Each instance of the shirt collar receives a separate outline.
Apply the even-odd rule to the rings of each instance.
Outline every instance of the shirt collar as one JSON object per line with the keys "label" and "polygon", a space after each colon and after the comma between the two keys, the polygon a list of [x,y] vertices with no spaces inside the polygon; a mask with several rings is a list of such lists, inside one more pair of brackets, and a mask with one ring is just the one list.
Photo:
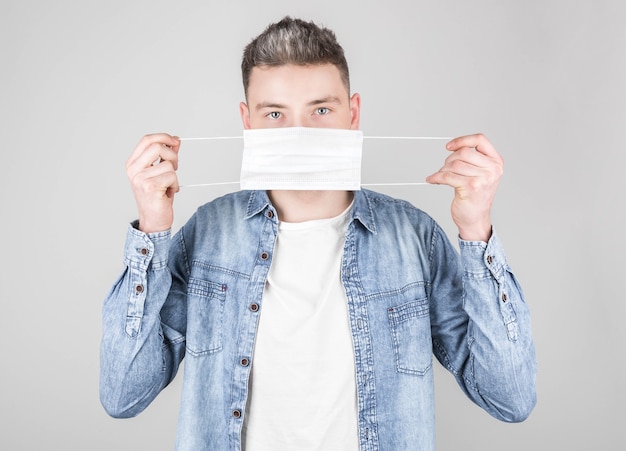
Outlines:
{"label": "shirt collar", "polygon": [[[350,222],[357,220],[369,231],[376,234],[376,226],[370,198],[370,191],[362,189],[354,192],[354,200],[350,218]],[[250,191],[245,219],[249,219],[254,216],[261,213],[267,208],[274,210],[267,195],[266,191],[260,190]]]}
{"label": "shirt collar", "polygon": [[368,230],[374,234],[376,234],[376,225],[370,199],[371,191],[362,189],[354,192],[354,202],[351,215],[351,220],[357,220]]}
{"label": "shirt collar", "polygon": [[269,198],[267,195],[266,191],[259,190],[259,191],[253,190],[255,191],[250,191],[246,213],[244,219],[249,219],[254,216],[264,211],[268,207],[272,208],[273,211],[275,209],[271,206]]}

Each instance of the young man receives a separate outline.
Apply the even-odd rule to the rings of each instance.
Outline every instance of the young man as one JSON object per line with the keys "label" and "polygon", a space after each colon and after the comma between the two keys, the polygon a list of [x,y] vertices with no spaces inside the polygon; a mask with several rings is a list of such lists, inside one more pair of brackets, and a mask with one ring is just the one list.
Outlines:
{"label": "young man", "polygon": [[[171,236],[179,139],[166,134],[144,136],[128,161],[127,170],[138,205],[139,219],[129,229],[125,253],[126,268],[104,303],[101,363],[101,400],[108,413],[118,418],[138,415],[174,377],[182,359],[186,360],[177,442],[178,450],[434,450],[434,419],[432,353],[454,375],[465,394],[497,419],[519,422],[527,417],[535,404],[535,361],[528,310],[490,222],[490,209],[502,171],[502,159],[482,134],[455,138],[446,147],[452,152],[441,169],[428,180],[455,187],[452,214],[459,231],[460,257],[437,225],[429,216],[405,202],[369,191],[270,190],[237,192],[205,204],[172,239]],[[242,66],[246,102],[239,105],[244,128],[301,127],[359,129],[360,96],[350,94],[348,70],[342,50],[331,31],[303,21],[286,18],[268,28],[245,48]]]}

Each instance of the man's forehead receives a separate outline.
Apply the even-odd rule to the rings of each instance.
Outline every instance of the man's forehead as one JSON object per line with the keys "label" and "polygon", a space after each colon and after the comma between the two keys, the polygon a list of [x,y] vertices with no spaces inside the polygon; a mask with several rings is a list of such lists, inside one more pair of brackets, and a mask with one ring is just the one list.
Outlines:
{"label": "man's forehead", "polygon": [[342,82],[341,74],[337,66],[330,64],[320,64],[302,65],[288,64],[286,65],[271,66],[269,65],[255,66],[250,73],[250,85],[254,81],[260,80],[285,79],[289,81],[297,81],[298,79],[307,80],[316,80],[330,82]]}
{"label": "man's forehead", "polygon": [[248,89],[248,100],[256,104],[287,104],[291,102],[297,102],[301,104],[314,105],[326,102],[339,104],[348,100],[349,94],[335,65],[325,64],[323,65],[305,65],[259,66],[254,68],[251,73]]}

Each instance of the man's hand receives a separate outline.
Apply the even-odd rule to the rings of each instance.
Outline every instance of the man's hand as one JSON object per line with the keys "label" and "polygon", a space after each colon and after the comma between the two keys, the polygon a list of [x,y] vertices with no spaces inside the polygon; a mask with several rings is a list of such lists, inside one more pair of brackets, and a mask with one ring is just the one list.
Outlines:
{"label": "man's hand", "polygon": [[178,152],[180,145],[180,139],[166,134],[151,134],[143,137],[126,163],[127,174],[133,190],[139,213],[139,229],[146,233],[167,231],[173,223],[173,202],[174,194],[180,190],[176,173],[178,166]]}
{"label": "man's hand", "polygon": [[455,196],[452,203],[451,210],[453,219],[458,228],[461,239],[472,241],[488,241],[491,235],[491,224],[490,211],[503,170],[503,159],[484,135],[480,134],[457,137],[445,145],[452,154],[448,156],[443,167],[437,172],[427,177],[426,181],[435,184],[445,184],[451,186],[455,189]]}

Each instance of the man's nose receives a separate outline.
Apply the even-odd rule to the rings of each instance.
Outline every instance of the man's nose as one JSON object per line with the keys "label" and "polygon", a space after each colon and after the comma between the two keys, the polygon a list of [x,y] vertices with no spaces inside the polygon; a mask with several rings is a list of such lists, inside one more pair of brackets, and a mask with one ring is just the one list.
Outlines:
{"label": "man's nose", "polygon": [[308,114],[302,113],[300,114],[296,114],[292,115],[291,119],[289,122],[288,126],[291,127],[312,127],[311,119]]}

